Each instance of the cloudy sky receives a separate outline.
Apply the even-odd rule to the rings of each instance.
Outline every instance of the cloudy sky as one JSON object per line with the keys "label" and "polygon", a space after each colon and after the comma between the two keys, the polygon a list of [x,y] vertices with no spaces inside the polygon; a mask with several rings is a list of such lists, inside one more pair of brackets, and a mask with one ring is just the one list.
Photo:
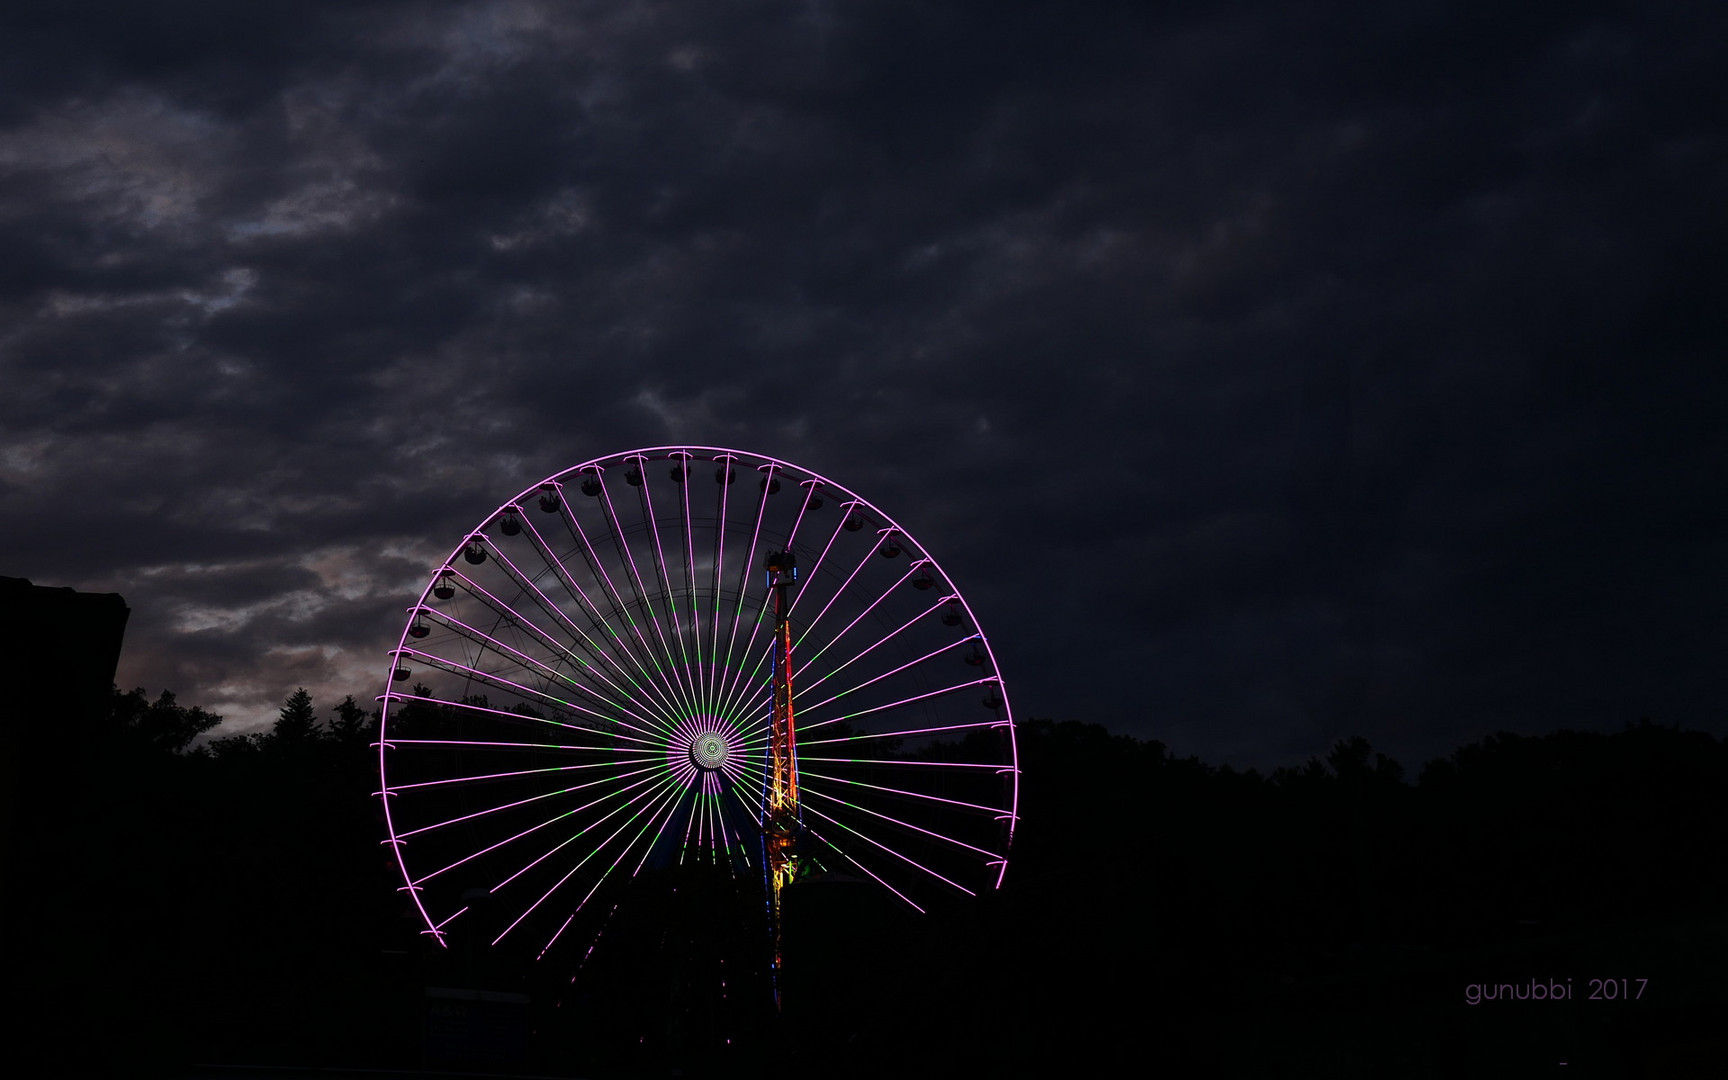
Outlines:
{"label": "cloudy sky", "polygon": [[406,607],[442,557],[500,501],[553,471],[637,446],[717,443],[782,458],[835,478],[897,517],[945,564],[990,634],[1018,714],[1096,721],[1214,761],[1265,767],[1299,760],[1356,731],[1412,765],[1495,729],[1616,728],[1641,716],[1728,733],[1724,606],[1728,304],[1728,19],[1715,4],[1216,3],[1040,5],[921,3],[92,3],[8,3],[0,41],[0,573],[124,596],[133,609],[119,678],[258,726],[301,684],[323,704],[380,693]]}

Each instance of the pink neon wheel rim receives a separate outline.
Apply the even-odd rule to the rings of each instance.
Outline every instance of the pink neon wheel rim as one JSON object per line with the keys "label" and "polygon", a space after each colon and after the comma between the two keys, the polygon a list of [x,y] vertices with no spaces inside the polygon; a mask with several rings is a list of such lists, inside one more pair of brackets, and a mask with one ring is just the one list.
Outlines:
{"label": "pink neon wheel rim", "polygon": [[625,883],[645,871],[694,862],[760,880],[761,787],[770,703],[763,561],[768,552],[791,548],[804,574],[791,607],[800,780],[811,868],[871,882],[908,911],[1001,887],[1017,813],[1018,767],[1008,696],[985,635],[947,572],[901,524],[838,482],[778,459],[714,446],[638,449],[581,463],[529,486],[500,505],[433,570],[392,651],[378,752],[388,839],[407,894],[435,941],[466,935],[536,955],[589,947]]}

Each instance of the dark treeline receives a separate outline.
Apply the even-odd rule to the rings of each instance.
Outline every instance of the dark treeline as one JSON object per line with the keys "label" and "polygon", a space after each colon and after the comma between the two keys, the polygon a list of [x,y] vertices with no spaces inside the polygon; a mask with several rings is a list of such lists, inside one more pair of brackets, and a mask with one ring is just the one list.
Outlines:
{"label": "dark treeline", "polygon": [[[1615,734],[1498,735],[1428,764],[1414,776],[1358,738],[1340,742],[1325,759],[1266,775],[1216,767],[1089,724],[1035,720],[1021,724],[1022,816],[1004,890],[924,917],[903,917],[864,898],[788,903],[788,1005],[778,1031],[765,1028],[726,1062],[705,1061],[669,1023],[659,1040],[626,1044],[593,1018],[620,1009],[681,1009],[678,987],[594,984],[554,993],[558,979],[430,946],[398,893],[376,808],[376,714],[351,698],[321,710],[303,690],[288,698],[270,732],[210,738],[221,718],[138,690],[115,694],[103,725],[60,735],[61,755],[40,767],[56,779],[20,813],[6,923],[7,977],[40,1064],[66,1060],[107,1067],[218,1063],[420,1067],[426,986],[513,987],[531,995],[536,1038],[521,1070],[597,1074],[758,1067],[772,1043],[818,1074],[1001,1070],[1061,1057],[1141,1068],[1159,1063],[1212,1075],[1449,1076],[1594,1060],[1611,1076],[1682,1066],[1718,1017],[1728,929],[1728,747],[1710,736],[1640,721]],[[1469,984],[1571,979],[1578,1000],[1590,979],[1649,979],[1639,1001],[1465,1004]]]}

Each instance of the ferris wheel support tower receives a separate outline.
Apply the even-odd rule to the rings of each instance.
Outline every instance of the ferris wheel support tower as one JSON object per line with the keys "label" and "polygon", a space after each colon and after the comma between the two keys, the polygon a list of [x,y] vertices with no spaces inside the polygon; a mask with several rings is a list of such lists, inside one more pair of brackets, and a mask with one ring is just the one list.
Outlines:
{"label": "ferris wheel support tower", "polygon": [[769,883],[769,902],[773,941],[773,965],[777,978],[781,962],[781,892],[795,880],[799,869],[797,842],[802,823],[799,800],[793,708],[792,647],[787,591],[797,580],[796,558],[790,550],[769,553],[766,559],[767,583],[773,599],[774,636],[773,653],[773,697],[768,782],[764,808],[765,860]]}

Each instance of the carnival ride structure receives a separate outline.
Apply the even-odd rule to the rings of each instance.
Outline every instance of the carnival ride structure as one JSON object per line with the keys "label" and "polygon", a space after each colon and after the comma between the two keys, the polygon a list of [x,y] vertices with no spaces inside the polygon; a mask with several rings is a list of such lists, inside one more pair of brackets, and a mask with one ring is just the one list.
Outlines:
{"label": "carnival ride structure", "polygon": [[778,985],[784,890],[822,875],[861,879],[909,911],[1001,887],[1017,816],[1018,766],[1010,704],[989,643],[947,571],[898,522],[841,484],[780,459],[713,446],[643,448],[582,463],[518,492],[457,543],[409,609],[383,694],[378,758],[388,845],[424,934],[442,946],[462,937],[543,959],[561,953],[579,970],[639,875],[686,866],[762,882],[763,947]]}

